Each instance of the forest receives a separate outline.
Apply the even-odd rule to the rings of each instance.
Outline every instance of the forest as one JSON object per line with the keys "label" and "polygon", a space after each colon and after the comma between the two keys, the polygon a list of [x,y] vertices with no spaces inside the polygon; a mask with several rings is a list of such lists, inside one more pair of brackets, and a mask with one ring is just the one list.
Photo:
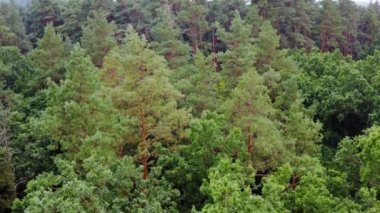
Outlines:
{"label": "forest", "polygon": [[39,213],[114,212],[202,212],[211,213],[266,212],[293,213],[309,212],[380,213],[380,3],[375,0],[364,6],[351,0],[82,0],[32,0],[28,1],[4,0],[0,2],[0,213],[21,212]]}

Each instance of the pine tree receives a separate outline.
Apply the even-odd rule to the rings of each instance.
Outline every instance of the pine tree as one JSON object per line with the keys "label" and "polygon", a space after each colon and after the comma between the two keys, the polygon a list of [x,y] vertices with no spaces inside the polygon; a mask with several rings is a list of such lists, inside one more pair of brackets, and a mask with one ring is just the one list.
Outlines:
{"label": "pine tree", "polygon": [[380,21],[378,9],[376,5],[377,4],[370,4],[367,9],[363,14],[360,22],[359,29],[361,33],[360,32],[359,38],[362,48],[363,46],[364,51],[368,52],[369,51],[375,47],[377,47],[373,45],[376,44],[379,40],[379,36],[380,30],[379,32]]}
{"label": "pine tree", "polygon": [[258,6],[256,5],[252,5],[248,10],[247,14],[244,19],[245,23],[249,24],[251,26],[252,30],[251,36],[255,38],[256,37],[257,37],[264,20],[262,16],[260,16]]}
{"label": "pine tree", "polygon": [[[128,25],[132,25],[137,32],[142,35],[145,35],[146,38],[150,40],[152,35],[151,34],[151,29],[154,24],[155,19],[159,15],[155,15],[157,9],[161,7],[161,5],[165,0],[161,1],[139,0],[117,0],[113,9],[111,13],[111,17],[115,22],[119,29],[126,30]],[[123,31],[119,33],[125,36]]]}
{"label": "pine tree", "polygon": [[[175,85],[178,88],[186,95],[184,100],[186,108],[192,108],[193,116],[200,116],[202,112],[207,110],[212,111],[216,109],[220,105],[220,100],[218,96],[218,85],[220,81],[220,74],[216,72],[213,63],[212,56],[206,57],[200,52],[197,52],[194,56],[194,66],[188,66],[187,68],[190,72],[186,79],[178,81]],[[186,87],[187,83],[187,80],[190,85],[189,87]]]}
{"label": "pine tree", "polygon": [[340,13],[341,14],[344,28],[345,28],[343,33],[344,37],[344,38],[341,43],[341,48],[343,55],[351,55],[356,58],[358,56],[358,52],[360,52],[358,40],[358,28],[357,30],[359,23],[359,11],[355,3],[351,0],[340,0],[338,6]]}
{"label": "pine tree", "polygon": [[64,49],[62,39],[60,35],[56,33],[54,28],[52,24],[48,24],[45,29],[44,35],[38,42],[37,48],[30,53],[29,57],[35,65],[37,67],[41,70],[43,80],[48,77],[51,77],[54,81],[58,82],[62,77],[60,72],[63,65],[64,53]]}
{"label": "pine tree", "polygon": [[268,11],[270,15],[269,19],[273,25],[273,26],[278,33],[279,33],[281,46],[285,48],[290,48],[289,39],[291,33],[292,27],[291,28],[292,22],[292,17],[296,17],[295,10],[294,8],[290,7],[290,2],[288,1],[274,0],[268,0],[268,4],[270,4],[269,11]]}
{"label": "pine tree", "polygon": [[269,22],[265,22],[256,41],[257,57],[256,67],[262,75],[264,81],[264,85],[268,88],[268,94],[274,107],[277,111],[276,116],[278,121],[282,123],[282,128],[283,134],[287,139],[289,143],[294,145],[293,152],[300,156],[305,154],[314,155],[319,151],[317,144],[320,140],[319,132],[321,128],[320,124],[313,121],[309,116],[307,112],[303,107],[298,85],[298,78],[301,72],[292,59],[286,55],[285,51],[279,49],[279,37]]}
{"label": "pine tree", "polygon": [[[281,112],[282,116],[282,127],[283,135],[290,141],[295,141],[291,143],[294,145],[293,150],[297,157],[306,155],[311,156],[317,156],[320,150],[319,144],[322,138],[320,132],[323,126],[319,123],[314,121],[304,108],[299,97],[298,97],[288,108]],[[286,97],[290,97],[289,93],[284,92]]]}
{"label": "pine tree", "polygon": [[57,30],[63,35],[68,37],[74,43],[79,42],[81,37],[82,37],[82,26],[85,25],[88,16],[90,11],[85,6],[85,2],[76,0],[70,0],[63,6],[65,6],[62,11],[62,18],[64,22],[61,26],[57,27]]}
{"label": "pine tree", "polygon": [[114,1],[112,0],[93,0],[89,1],[87,0],[91,6],[90,5],[90,10],[96,12],[100,12],[104,13],[108,15],[113,7]]}
{"label": "pine tree", "polygon": [[266,21],[265,21],[261,27],[261,29],[257,39],[255,43],[256,43],[257,50],[256,61],[256,67],[261,71],[266,68],[275,60],[278,55],[278,49],[280,45],[279,37],[277,34],[276,30],[271,26],[270,22]]}
{"label": "pine tree", "polygon": [[211,23],[217,22],[221,24],[224,28],[229,29],[233,20],[235,16],[235,12],[238,11],[243,17],[246,15],[247,11],[246,1],[244,0],[219,0],[215,1],[211,1],[208,6],[209,8],[207,19],[208,22]]}
{"label": "pine tree", "polygon": [[196,1],[190,1],[186,0],[181,2],[181,11],[178,15],[178,20],[180,25],[185,31],[185,35],[191,40],[192,50],[194,53],[200,50],[204,49],[205,43],[204,45],[203,37],[209,27],[206,20],[207,8],[202,4]]}
{"label": "pine tree", "polygon": [[[66,65],[66,78],[58,85],[53,83],[48,90],[48,105],[41,118],[36,120],[35,126],[54,141],[50,148],[61,150],[68,159],[78,158],[80,159],[86,157],[90,153],[100,150],[104,153],[110,152],[118,155],[120,149],[118,131],[118,122],[124,121],[118,117],[118,113],[112,107],[111,103],[108,98],[103,98],[98,92],[100,85],[97,69],[94,66],[84,50],[76,46],[69,59]],[[104,144],[99,143],[100,140]]]}
{"label": "pine tree", "polygon": [[139,159],[144,168],[143,175],[144,180],[148,178],[149,168],[149,163],[153,155],[152,151],[157,143],[161,143],[166,147],[170,147],[185,136],[183,130],[188,121],[188,116],[186,111],[177,108],[177,101],[183,96],[169,82],[170,71],[165,64],[164,59],[160,57],[153,51],[148,48],[147,40],[139,37],[132,27],[129,27],[125,46],[112,50],[105,59],[104,66],[102,70],[102,78],[105,84],[108,88],[106,91],[113,99],[114,104],[124,115],[130,117],[134,122],[128,127],[134,131],[126,135],[126,140],[133,144],[137,145]]}
{"label": "pine tree", "polygon": [[18,43],[18,39],[16,34],[12,32],[12,30],[8,27],[4,18],[0,13],[0,46],[12,46],[12,45],[16,46]]}
{"label": "pine tree", "polygon": [[258,9],[259,15],[263,17],[264,20],[268,20],[269,18],[271,8],[272,10],[272,5],[267,1],[269,0],[251,0],[251,4],[253,5],[257,5]]}
{"label": "pine tree", "polygon": [[180,37],[180,29],[176,25],[171,14],[164,10],[164,8],[160,8],[157,12],[159,16],[155,22],[156,22],[152,29],[152,36],[154,41],[152,45],[156,52],[164,56],[168,62],[170,68],[176,70],[181,67],[185,66],[188,62],[190,58],[190,50],[189,46],[182,41]]}
{"label": "pine tree", "polygon": [[251,36],[251,30],[250,26],[245,23],[241,18],[238,12],[235,13],[235,18],[233,19],[230,32],[226,32],[223,28],[219,27],[218,31],[218,35],[222,41],[226,44],[228,48],[226,52],[219,54],[219,59],[222,65],[222,77],[226,84],[226,91],[233,89],[237,84],[238,79],[241,76],[251,68],[254,66],[255,60],[255,54],[253,44],[253,40]]}
{"label": "pine tree", "polygon": [[289,43],[292,48],[297,48],[301,47],[307,49],[305,50],[310,50],[313,45],[313,41],[311,37],[313,26],[313,21],[311,15],[312,7],[311,9],[313,3],[309,1],[301,0],[293,0],[292,6],[294,9],[294,17],[291,18],[291,27],[292,31],[289,36]]}
{"label": "pine tree", "polygon": [[103,61],[104,56],[116,45],[116,40],[114,36],[115,32],[115,28],[116,28],[114,24],[108,22],[105,14],[101,13],[96,13],[94,18],[89,18],[87,26],[83,29],[82,46],[87,52],[91,57],[94,64],[98,67],[102,67]]}
{"label": "pine tree", "polygon": [[61,24],[61,19],[60,15],[61,13],[58,2],[55,0],[32,0],[28,6],[27,13],[25,19],[26,32],[29,38],[33,45],[36,45],[37,39],[42,37],[44,33],[44,29],[50,22],[55,26]]}
{"label": "pine tree", "polygon": [[233,126],[241,128],[246,139],[249,154],[251,157],[254,167],[260,171],[264,171],[275,167],[290,157],[286,147],[287,142],[283,140],[278,122],[272,120],[271,117],[275,111],[271,103],[266,86],[264,86],[262,77],[254,70],[250,70],[242,76],[236,88],[232,92],[229,99],[222,105],[222,109],[229,119],[232,127]]}
{"label": "pine tree", "polygon": [[[12,44],[20,48],[24,52],[30,48],[29,44],[26,40],[26,38],[24,26],[22,21],[22,17],[21,10],[14,0],[10,0],[7,3],[3,2],[0,3],[0,16],[3,16],[7,26],[10,28],[11,32],[15,34],[17,37],[16,41]],[[7,32],[4,28],[1,32]]]}
{"label": "pine tree", "polygon": [[322,14],[320,26],[320,48],[322,52],[331,51],[335,50],[335,49],[339,48],[339,43],[341,40],[343,36],[343,25],[342,20],[336,5],[334,1],[330,0],[323,0],[322,3]]}

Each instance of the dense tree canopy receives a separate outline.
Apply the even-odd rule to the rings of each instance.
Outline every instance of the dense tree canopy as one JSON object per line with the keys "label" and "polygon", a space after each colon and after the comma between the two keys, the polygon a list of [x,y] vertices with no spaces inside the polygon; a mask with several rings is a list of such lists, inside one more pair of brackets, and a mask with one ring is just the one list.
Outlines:
{"label": "dense tree canopy", "polygon": [[0,212],[309,212],[380,212],[380,109],[380,3],[374,0],[364,7],[351,0],[159,0],[32,0],[20,6],[16,0],[0,0]]}

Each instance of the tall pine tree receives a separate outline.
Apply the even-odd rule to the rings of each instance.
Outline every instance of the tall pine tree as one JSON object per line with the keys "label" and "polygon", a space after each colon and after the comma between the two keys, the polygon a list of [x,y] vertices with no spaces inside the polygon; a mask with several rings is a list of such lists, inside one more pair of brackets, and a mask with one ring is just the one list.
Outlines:
{"label": "tall pine tree", "polygon": [[83,28],[82,46],[87,52],[91,57],[94,64],[98,67],[102,67],[103,61],[104,56],[115,46],[116,46],[115,31],[116,26],[112,23],[108,22],[105,13],[95,13],[94,18],[89,18],[87,26]]}
{"label": "tall pine tree", "polygon": [[263,83],[262,77],[254,70],[250,70],[242,76],[237,86],[232,92],[229,99],[224,104],[222,107],[222,111],[226,114],[230,121],[231,126],[235,126],[241,128],[245,137],[248,149],[247,151],[251,158],[254,167],[260,171],[264,171],[277,166],[286,161],[290,156],[286,147],[286,141],[282,139],[282,134],[279,128],[279,123],[272,118],[275,110],[272,106],[268,93],[268,89]]}
{"label": "tall pine tree", "polygon": [[[164,59],[148,48],[148,44],[145,39],[139,37],[132,27],[129,27],[127,37],[126,44],[119,49],[115,49],[107,55],[102,72],[102,76],[103,82],[106,87],[106,91],[112,98],[115,106],[126,116],[130,117],[133,122],[127,126],[133,131],[125,135],[126,146],[137,148],[137,155],[143,167],[143,178],[147,180],[149,172],[149,163],[154,157],[154,147],[160,143],[164,146],[170,148],[182,139],[185,135],[184,128],[188,122],[188,115],[186,111],[177,108],[177,101],[182,98],[182,94],[171,85],[169,79],[170,71],[165,63]],[[132,153],[136,151],[132,149]]]}
{"label": "tall pine tree", "polygon": [[333,51],[339,48],[339,43],[343,37],[343,31],[344,31],[343,27],[342,18],[339,13],[337,6],[335,2],[331,0],[322,0],[322,12],[320,24],[320,48],[322,52]]}
{"label": "tall pine tree", "polygon": [[61,70],[63,66],[64,56],[64,48],[61,36],[55,32],[55,29],[52,24],[48,24],[44,31],[44,35],[38,42],[37,48],[32,51],[29,55],[29,57],[34,65],[40,69],[42,79],[40,80],[44,81],[46,77],[51,77],[54,81],[58,82],[62,77]]}

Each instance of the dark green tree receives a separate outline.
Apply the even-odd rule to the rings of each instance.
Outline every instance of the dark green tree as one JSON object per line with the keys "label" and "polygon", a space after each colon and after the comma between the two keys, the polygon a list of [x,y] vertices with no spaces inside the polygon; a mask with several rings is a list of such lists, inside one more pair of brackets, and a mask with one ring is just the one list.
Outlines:
{"label": "dark green tree", "polygon": [[[25,28],[22,21],[22,15],[21,8],[16,4],[15,0],[10,0],[7,2],[1,2],[0,5],[0,13],[3,18],[4,18],[6,25],[11,31],[13,33],[17,36],[17,39],[13,41],[12,45],[14,45],[20,48],[23,52],[27,51],[30,47],[28,42],[26,39]],[[5,33],[8,31],[5,29],[4,29],[0,31]],[[1,37],[5,36],[3,35],[4,36],[0,36]]]}
{"label": "dark green tree", "polygon": [[25,29],[29,39],[35,46],[38,38],[42,38],[44,33],[44,29],[50,22],[55,26],[62,24],[61,15],[61,9],[59,3],[55,0],[32,0],[27,8],[27,13],[25,16]]}
{"label": "dark green tree", "polygon": [[364,54],[367,52],[371,52],[374,48],[379,39],[379,30],[380,22],[379,9],[377,4],[371,3],[368,7],[366,11],[362,14],[359,27],[360,32],[359,36],[359,40],[363,49],[364,49]]}
{"label": "dark green tree", "polygon": [[320,23],[320,30],[319,28],[320,35],[320,40],[319,42],[321,51],[324,52],[329,51],[333,51],[339,48],[339,42],[342,41],[344,28],[343,27],[342,18],[339,13],[337,6],[335,2],[331,0],[322,0],[322,13]]}
{"label": "dark green tree", "polygon": [[218,92],[218,88],[220,81],[220,74],[216,72],[213,62],[212,57],[205,57],[201,52],[197,52],[193,57],[194,65],[192,66],[187,66],[186,69],[190,71],[189,76],[185,79],[179,81],[174,85],[178,88],[186,95],[184,100],[186,108],[191,108],[194,116],[200,116],[204,110],[208,110],[212,111],[218,108],[220,102],[220,98]]}
{"label": "dark green tree", "polygon": [[154,41],[152,45],[155,51],[161,55],[163,55],[168,62],[171,69],[176,70],[176,72],[180,72],[179,69],[186,65],[190,58],[190,47],[185,43],[181,39],[181,35],[180,30],[176,24],[173,16],[164,9],[165,8],[161,8],[156,11],[160,15],[155,21],[153,28],[151,29],[152,33],[152,37]]}
{"label": "dark green tree", "polygon": [[147,39],[151,39],[152,36],[151,31],[154,24],[154,20],[161,15],[155,15],[157,9],[161,7],[162,4],[165,4],[165,0],[161,1],[154,1],[154,2],[147,0],[118,0],[113,4],[115,4],[113,8],[111,17],[119,29],[123,30],[122,32],[118,32],[121,36],[125,36],[125,32],[124,32],[127,28],[129,24],[133,26],[136,31],[140,34],[145,36]]}
{"label": "dark green tree", "polygon": [[81,42],[82,46],[91,57],[94,64],[98,67],[102,67],[103,63],[103,59],[112,48],[116,45],[115,32],[115,28],[116,28],[114,24],[108,22],[105,14],[101,13],[96,13],[94,18],[89,18],[87,26],[83,28],[83,36]]}
{"label": "dark green tree", "polygon": [[193,1],[183,0],[181,3],[181,10],[178,16],[178,20],[179,24],[184,31],[184,33],[191,43],[192,49],[194,53],[205,48],[205,44],[203,40],[204,35],[209,29],[209,25],[206,20],[207,10],[206,6],[197,1]]}
{"label": "dark green tree", "polygon": [[210,201],[203,207],[202,212],[255,212],[270,212],[274,210],[270,204],[265,201],[262,197],[252,194],[251,186],[254,179],[255,173],[254,169],[252,167],[242,166],[240,161],[233,162],[227,158],[221,158],[217,166],[210,169],[208,175],[209,180],[204,182],[201,189],[203,193],[209,195]]}
{"label": "dark green tree", "polygon": [[332,211],[337,202],[327,188],[324,169],[316,158],[305,157],[293,166],[286,164],[282,166],[275,172],[264,180],[263,195],[264,199],[270,203],[278,210],[285,212],[305,211],[309,212]]}
{"label": "dark green tree", "polygon": [[368,187],[374,187],[378,190],[378,184],[380,180],[380,175],[377,168],[378,164],[377,162],[378,160],[379,150],[378,152],[379,147],[378,143],[379,139],[379,127],[374,127],[366,131],[366,135],[359,138],[360,147],[362,150],[360,153],[360,158],[362,161],[363,165],[360,170],[361,180],[366,183]]}
{"label": "dark green tree", "polygon": [[223,27],[218,27],[218,37],[225,43],[228,48],[226,52],[219,54],[218,58],[221,62],[223,82],[224,84],[221,89],[227,91],[227,93],[236,86],[238,81],[241,76],[254,66],[255,60],[255,54],[253,44],[253,39],[251,36],[251,29],[248,24],[243,21],[240,16],[238,12],[235,13],[235,18],[233,19],[230,32],[225,31]]}
{"label": "dark green tree", "polygon": [[261,71],[266,68],[275,60],[278,55],[278,51],[277,51],[280,45],[280,41],[276,31],[271,25],[270,22],[266,21],[267,22],[264,22],[260,29],[260,32],[256,41],[257,50],[256,59],[256,67]]}
{"label": "dark green tree", "polygon": [[16,196],[15,178],[13,173],[12,160],[13,151],[10,145],[11,142],[10,139],[8,123],[8,116],[9,112],[3,107],[3,103],[0,102],[0,168],[1,172],[0,181],[0,208],[2,212],[11,212],[12,203]]}
{"label": "dark green tree", "polygon": [[57,30],[62,34],[67,37],[74,43],[79,42],[81,37],[82,37],[82,26],[86,24],[87,18],[89,14],[89,10],[86,6],[85,1],[72,0],[68,0],[63,8],[62,13],[62,18],[64,22],[61,26],[57,27]]}
{"label": "dark green tree", "polygon": [[38,40],[37,47],[29,54],[29,58],[30,58],[35,67],[39,68],[41,73],[41,81],[45,81],[49,76],[53,80],[57,82],[62,78],[62,70],[64,58],[64,48],[61,36],[55,32],[55,29],[52,24],[48,24],[45,29],[44,34],[42,38]]}
{"label": "dark green tree", "polygon": [[10,26],[7,26],[5,18],[0,14],[0,46],[15,46],[18,44],[18,40],[17,35],[13,32],[12,32],[11,28],[8,27]]}
{"label": "dark green tree", "polygon": [[359,36],[358,29],[360,12],[356,5],[354,1],[348,0],[340,0],[338,3],[338,8],[342,17],[343,24],[344,28],[345,28],[343,32],[344,38],[341,43],[341,50],[344,56],[345,55],[351,55],[355,58],[357,58],[361,51],[360,49],[360,45],[358,42],[358,34]]}

